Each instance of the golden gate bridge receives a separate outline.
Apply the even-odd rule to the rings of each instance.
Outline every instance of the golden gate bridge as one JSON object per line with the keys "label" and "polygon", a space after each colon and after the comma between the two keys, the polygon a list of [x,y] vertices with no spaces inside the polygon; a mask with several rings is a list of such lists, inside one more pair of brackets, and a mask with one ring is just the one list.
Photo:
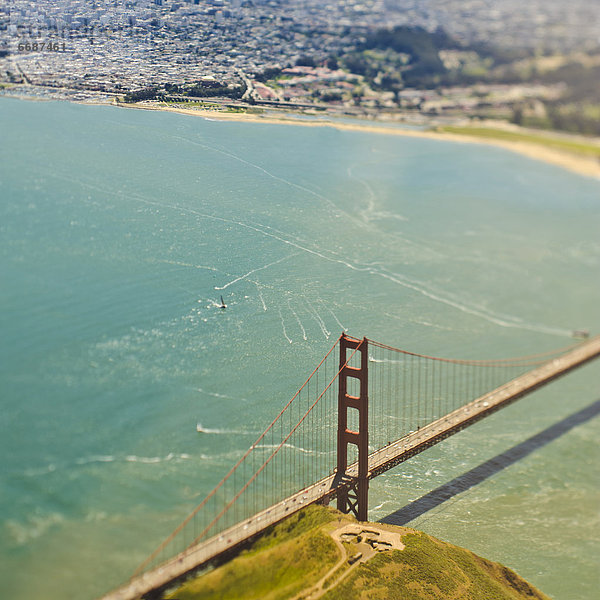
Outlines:
{"label": "golden gate bridge", "polygon": [[342,334],[297,392],[217,485],[176,529],[138,568],[126,584],[104,596],[102,600],[134,600],[164,588],[171,582],[228,554],[269,527],[311,503],[329,503],[335,499],[339,510],[352,513],[361,521],[367,521],[369,483],[371,479],[557,378],[600,356],[600,336],[554,351],[515,358],[494,360],[460,360],[434,357],[402,350],[366,338],[358,339]]}

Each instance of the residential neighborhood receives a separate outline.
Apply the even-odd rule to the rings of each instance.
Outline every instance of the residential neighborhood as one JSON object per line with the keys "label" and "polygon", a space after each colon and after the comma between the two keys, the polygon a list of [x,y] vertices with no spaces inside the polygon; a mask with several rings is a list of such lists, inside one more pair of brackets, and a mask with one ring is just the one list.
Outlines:
{"label": "residential neighborhood", "polygon": [[[141,93],[144,98],[188,100],[185,96],[220,96],[224,99],[269,105],[325,107],[353,114],[403,112],[425,115],[451,115],[458,112],[497,117],[514,116],[515,106],[531,115],[545,115],[544,103],[558,99],[566,87],[562,81],[540,81],[515,73],[485,78],[494,62],[486,53],[488,47],[506,49],[515,65],[521,56],[530,57],[595,53],[591,60],[597,60],[600,43],[597,8],[582,0],[573,0],[567,8],[562,0],[534,0],[526,4],[512,0],[496,3],[489,0],[427,0],[343,0],[324,4],[313,0],[5,0],[0,9],[0,93],[61,97],[78,100],[105,98],[110,101]],[[419,57],[412,51],[369,44],[374,32],[385,30],[419,32],[417,36],[452,40],[434,49],[422,64],[459,75],[453,79],[436,76],[412,81],[406,75],[414,73]]]}

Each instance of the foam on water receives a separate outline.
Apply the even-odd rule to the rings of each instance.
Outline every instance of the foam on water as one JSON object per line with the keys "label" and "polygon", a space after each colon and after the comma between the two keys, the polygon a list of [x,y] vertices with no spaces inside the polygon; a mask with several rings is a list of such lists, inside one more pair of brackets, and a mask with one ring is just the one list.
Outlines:
{"label": "foam on water", "polygon": [[[312,450],[314,449],[308,449],[291,444],[287,443],[283,443],[281,447],[288,448],[304,454],[322,454],[320,455],[328,454],[327,452]],[[259,444],[254,447],[265,449],[276,449],[280,447],[280,445],[276,444]]]}
{"label": "foam on water", "polygon": [[197,422],[196,427],[196,431],[199,433],[217,434],[232,435],[245,435],[256,436],[260,433],[255,432],[240,430],[225,429],[213,428],[208,428],[204,426],[199,422]]}
{"label": "foam on water", "polygon": [[39,538],[49,532],[51,528],[61,524],[64,520],[64,516],[58,513],[45,514],[47,515],[37,514],[29,515],[24,522],[9,520],[5,521],[5,530],[11,542],[17,546],[22,547],[35,542]]}

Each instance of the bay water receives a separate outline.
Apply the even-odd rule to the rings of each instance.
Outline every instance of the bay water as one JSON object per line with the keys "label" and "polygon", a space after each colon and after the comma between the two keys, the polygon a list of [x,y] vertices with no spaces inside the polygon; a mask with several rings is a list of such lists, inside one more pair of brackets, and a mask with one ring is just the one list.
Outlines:
{"label": "bay water", "polygon": [[[88,600],[121,583],[210,490],[294,393],[343,330],[413,351],[456,358],[500,358],[549,350],[569,344],[572,329],[600,330],[600,182],[494,147],[311,126],[212,121],[173,113],[5,99],[0,99],[0,451],[0,584],[2,597]],[[591,600],[597,594],[600,547],[598,419],[590,418],[407,524],[509,566],[554,598]],[[374,480],[370,492],[371,520],[379,519],[512,448],[600,398],[600,366],[592,363]],[[212,433],[198,435],[198,422]],[[228,308],[219,310],[221,294]]]}

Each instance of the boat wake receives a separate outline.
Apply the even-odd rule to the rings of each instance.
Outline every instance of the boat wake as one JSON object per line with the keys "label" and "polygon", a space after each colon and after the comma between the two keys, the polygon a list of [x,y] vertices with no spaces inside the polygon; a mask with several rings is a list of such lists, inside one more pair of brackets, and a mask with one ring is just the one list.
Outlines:
{"label": "boat wake", "polygon": [[239,435],[257,435],[256,432],[245,431],[239,430],[221,429],[217,428],[209,428],[205,427],[198,421],[196,425],[196,430],[198,433],[209,434],[216,434]]}
{"label": "boat wake", "polygon": [[[71,469],[73,465],[84,466],[95,464],[103,464],[125,462],[130,463],[155,464],[169,462],[175,460],[186,460],[193,457],[186,453],[170,453],[165,456],[158,456],[150,457],[134,455],[128,455],[121,457],[110,455],[94,455],[78,458],[71,462],[67,462],[57,465],[52,463],[40,468],[32,468],[25,470],[24,474],[29,477],[33,477],[45,475],[66,469]],[[199,455],[200,458],[205,459],[209,457],[203,455]]]}
{"label": "boat wake", "polygon": [[[290,449],[301,453],[308,454],[322,454],[320,455],[328,454],[327,452],[319,451],[308,449],[288,443],[283,443],[281,447]],[[254,447],[258,449],[276,449],[281,446],[277,444],[261,444]]]}

